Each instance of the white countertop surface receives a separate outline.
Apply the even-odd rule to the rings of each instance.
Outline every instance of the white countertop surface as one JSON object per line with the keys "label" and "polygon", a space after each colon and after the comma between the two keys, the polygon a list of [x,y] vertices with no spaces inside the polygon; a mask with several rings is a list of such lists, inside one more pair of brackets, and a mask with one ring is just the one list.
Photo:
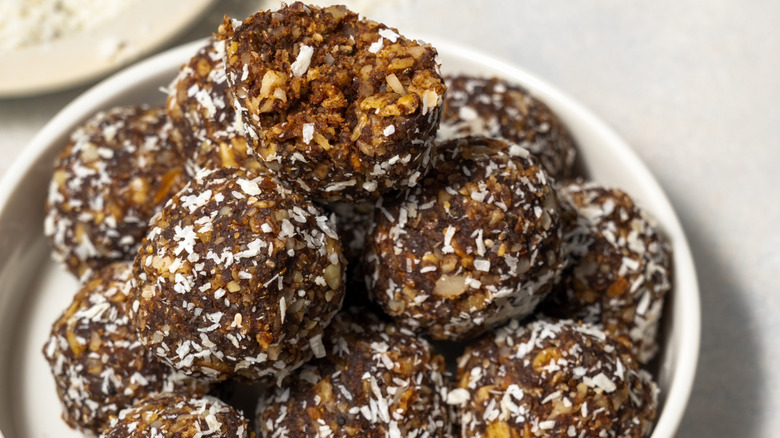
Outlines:
{"label": "white countertop surface", "polygon": [[[679,215],[691,244],[701,287],[703,325],[700,358],[693,392],[678,437],[776,437],[780,428],[780,282],[780,178],[780,34],[777,30],[780,3],[770,0],[738,1],[708,0],[633,2],[606,0],[595,2],[552,2],[545,0],[384,0],[353,0],[345,3],[405,32],[439,36],[473,47],[535,73],[577,99],[602,118],[632,145],[661,183]],[[4,174],[35,133],[60,109],[87,87],[44,96],[0,101],[0,175]],[[194,28],[169,46],[205,36],[215,30],[223,14],[242,18],[271,1],[221,0]]]}

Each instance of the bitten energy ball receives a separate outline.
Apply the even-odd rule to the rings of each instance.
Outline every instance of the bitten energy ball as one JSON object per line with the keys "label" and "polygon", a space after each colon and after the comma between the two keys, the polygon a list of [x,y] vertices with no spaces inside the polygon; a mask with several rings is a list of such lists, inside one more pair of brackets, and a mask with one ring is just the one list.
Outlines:
{"label": "bitten energy ball", "polygon": [[256,168],[260,166],[241,129],[242,123],[232,106],[232,97],[226,80],[225,65],[225,42],[211,40],[196,53],[187,64],[182,66],[178,75],[170,87],[166,110],[172,122],[182,135],[180,152],[186,159],[187,169],[193,176],[201,169],[216,169],[222,167],[233,167]]}
{"label": "bitten energy ball", "polygon": [[173,367],[188,374],[223,379],[233,377],[252,380],[265,376],[282,377],[310,358],[312,352],[321,351],[321,332],[341,306],[344,293],[344,262],[338,238],[324,213],[302,197],[254,170],[220,169],[198,176],[169,202],[156,217],[135,261],[135,273],[139,288],[133,293],[130,314],[142,342]]}
{"label": "bitten energy ball", "polygon": [[636,438],[649,436],[657,409],[657,388],[646,371],[640,369],[627,348],[595,327],[564,320],[557,322],[537,321],[523,327],[514,319],[509,324],[486,336],[467,348],[458,363],[458,387],[448,394],[448,403],[456,405],[462,437],[534,437],[539,436],[587,438],[606,437]]}
{"label": "bitten energy ball", "polygon": [[444,359],[435,353],[428,343],[411,332],[383,322],[363,309],[354,309],[339,314],[325,333],[325,357],[306,365],[293,375],[286,386],[275,388],[261,399],[257,411],[257,437],[313,437],[326,436],[349,437],[446,437],[448,428],[447,407],[444,402],[446,391],[443,374],[445,368]]}
{"label": "bitten energy ball", "polygon": [[120,411],[151,393],[176,389],[187,389],[206,393],[209,385],[181,375],[162,363],[140,343],[126,315],[125,308],[128,294],[132,287],[132,267],[130,262],[116,262],[101,269],[87,278],[71,304],[54,324],[50,336],[43,349],[44,355],[53,373],[59,397],[63,405],[63,418],[70,427],[89,433],[99,434]]}
{"label": "bitten energy ball", "polygon": [[606,188],[594,182],[573,181],[561,185],[558,191],[564,220],[565,249],[568,266],[555,289],[543,307],[545,313],[555,317],[579,319],[602,326],[608,333],[629,345],[641,363],[646,363],[654,357],[658,349],[657,333],[666,294],[671,290],[672,257],[670,244],[651,218],[633,202],[630,196],[619,190]]}
{"label": "bitten energy ball", "polygon": [[428,332],[433,338],[458,340],[471,337],[510,318],[527,316],[549,291],[562,266],[561,240],[557,199],[546,174],[525,149],[502,140],[479,137],[466,137],[442,143],[434,164],[436,170],[427,176],[420,185],[393,199],[388,198],[379,203],[367,239],[367,281],[371,297],[390,315],[407,327]]}
{"label": "bitten energy ball", "polygon": [[118,419],[112,425],[100,438],[160,438],[164,437],[189,438],[211,437],[216,438],[250,438],[248,422],[241,413],[220,400],[209,396],[196,396],[181,394],[158,394],[143,399],[132,407],[121,412]]}
{"label": "bitten energy ball", "polygon": [[466,135],[480,135],[504,138],[529,150],[541,163],[548,174],[556,178],[563,178],[571,176],[575,158],[575,148],[573,139],[567,129],[553,112],[542,102],[532,96],[523,88],[498,78],[487,79],[462,75],[445,78],[448,89],[444,107],[444,114],[438,134],[439,139],[443,140]]}
{"label": "bitten energy ball", "polygon": [[46,205],[45,233],[51,240],[54,258],[62,262],[74,275],[81,276],[89,269],[97,269],[115,260],[129,260],[133,258],[141,239],[146,234],[149,219],[161,208],[165,201],[187,183],[182,160],[171,145],[176,135],[166,117],[163,108],[143,106],[117,107],[97,114],[72,134],[69,142],[57,158]]}
{"label": "bitten energy ball", "polygon": [[236,98],[234,105],[245,123],[245,130],[257,153],[281,180],[316,198],[332,201],[377,199],[382,193],[415,185],[428,169],[446,87],[438,72],[435,48],[398,35],[395,29],[364,19],[342,6],[320,8],[296,2],[277,11],[261,11],[235,26],[227,19],[220,29],[219,38],[227,41],[227,77]]}

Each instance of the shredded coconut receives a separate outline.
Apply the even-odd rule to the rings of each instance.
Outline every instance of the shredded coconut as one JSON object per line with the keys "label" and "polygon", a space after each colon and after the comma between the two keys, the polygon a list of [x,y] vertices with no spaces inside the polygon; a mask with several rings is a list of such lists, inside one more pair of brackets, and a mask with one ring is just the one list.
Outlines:
{"label": "shredded coconut", "polygon": [[304,143],[309,144],[313,138],[314,132],[314,128],[315,128],[313,123],[305,123],[302,127],[302,136]]}
{"label": "shredded coconut", "polygon": [[306,45],[302,45],[300,48],[299,53],[295,61],[291,66],[291,71],[295,77],[302,77],[306,72],[309,68],[314,51],[312,47]]}

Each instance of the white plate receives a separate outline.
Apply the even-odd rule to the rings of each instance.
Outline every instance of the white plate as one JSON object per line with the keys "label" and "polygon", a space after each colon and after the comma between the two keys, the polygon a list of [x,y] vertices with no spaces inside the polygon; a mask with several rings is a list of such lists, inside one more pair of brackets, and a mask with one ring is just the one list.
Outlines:
{"label": "white plate", "polygon": [[[78,437],[59,419],[60,409],[53,381],[41,352],[52,323],[69,303],[76,290],[76,280],[49,260],[48,245],[42,233],[43,207],[54,158],[74,128],[99,110],[122,104],[163,102],[164,97],[158,87],[168,85],[178,69],[204,42],[197,42],[170,51],[128,68],[89,90],[54,117],[35,138],[0,184],[0,345],[0,428],[8,438],[55,437]],[[579,158],[592,179],[624,189],[654,215],[674,245],[674,289],[667,308],[660,366],[656,376],[661,388],[661,412],[652,438],[672,438],[683,415],[693,381],[699,346],[700,316],[698,288],[692,257],[680,224],[668,200],[653,177],[631,149],[606,125],[582,106],[553,87],[524,71],[467,49],[434,39],[426,39],[438,47],[445,74],[458,72],[500,76],[523,85],[549,105],[568,126],[579,144]]]}
{"label": "white plate", "polygon": [[211,6],[215,0],[139,0],[109,19],[93,28],[46,43],[17,49],[3,53],[0,65],[0,98],[33,95],[71,87],[89,82],[149,53],[182,32]]}

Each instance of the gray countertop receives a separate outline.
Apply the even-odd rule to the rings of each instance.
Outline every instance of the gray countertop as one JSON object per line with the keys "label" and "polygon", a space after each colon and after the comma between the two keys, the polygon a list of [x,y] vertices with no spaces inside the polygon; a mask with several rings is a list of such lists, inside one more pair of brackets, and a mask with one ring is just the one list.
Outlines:
{"label": "gray countertop", "polygon": [[[598,114],[632,145],[661,183],[679,215],[691,243],[701,287],[703,325],[701,351],[693,392],[678,437],[775,437],[780,429],[780,293],[780,178],[775,168],[780,162],[780,63],[780,2],[765,0],[745,2],[717,0],[634,2],[603,0],[598,2],[407,0],[345,2],[370,16],[405,31],[445,37],[527,69],[571,95]],[[0,101],[0,174],[4,173],[34,134],[60,109],[86,87],[45,96]],[[258,8],[259,1],[223,0],[176,44],[204,36],[215,30],[223,13],[242,18]]]}

